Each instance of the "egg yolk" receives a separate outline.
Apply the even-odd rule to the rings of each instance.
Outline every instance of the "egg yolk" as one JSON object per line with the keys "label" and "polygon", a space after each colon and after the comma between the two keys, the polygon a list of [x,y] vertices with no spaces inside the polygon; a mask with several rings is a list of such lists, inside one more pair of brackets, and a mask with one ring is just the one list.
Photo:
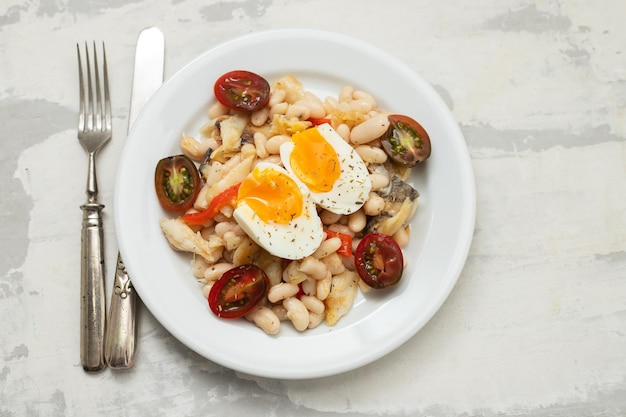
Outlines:
{"label": "egg yolk", "polygon": [[260,219],[266,223],[272,222],[282,224],[287,224],[292,220],[302,214],[303,206],[303,198],[300,189],[294,180],[288,175],[280,171],[271,169],[260,169],[257,167],[242,182],[238,192],[238,204],[244,202],[258,215]]}
{"label": "egg yolk", "polygon": [[327,192],[331,190],[335,182],[340,176],[340,164],[336,151],[319,132],[317,128],[312,128],[297,133],[292,136],[294,147],[291,153],[289,162],[293,173],[313,192]]}

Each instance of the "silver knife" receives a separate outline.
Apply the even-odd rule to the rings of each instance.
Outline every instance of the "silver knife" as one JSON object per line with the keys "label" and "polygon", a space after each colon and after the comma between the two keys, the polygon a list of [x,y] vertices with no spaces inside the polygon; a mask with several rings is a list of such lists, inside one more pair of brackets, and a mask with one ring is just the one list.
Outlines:
{"label": "silver knife", "polygon": [[[116,270],[107,326],[105,342],[105,360],[112,369],[124,369],[132,366],[134,357],[136,341],[136,295],[120,254],[118,253]],[[138,36],[135,57],[128,130],[130,130],[136,118],[148,100],[163,82],[164,52],[164,36],[161,30],[155,27],[143,29]]]}

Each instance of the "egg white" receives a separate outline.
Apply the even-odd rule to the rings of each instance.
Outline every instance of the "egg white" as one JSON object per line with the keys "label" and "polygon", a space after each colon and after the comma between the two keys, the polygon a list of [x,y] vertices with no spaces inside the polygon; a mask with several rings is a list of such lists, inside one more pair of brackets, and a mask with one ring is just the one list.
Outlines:
{"label": "egg white", "polygon": [[[332,189],[326,192],[315,192],[309,191],[312,199],[321,207],[337,214],[350,214],[359,210],[368,198],[371,190],[371,180],[366,165],[356,151],[328,124],[316,126],[319,132],[333,148],[337,154],[340,165],[340,175],[333,185]],[[291,140],[281,144],[280,151],[281,162],[301,186],[306,187],[295,175],[290,163],[291,154],[295,146]]]}
{"label": "egg white", "polygon": [[[296,181],[303,198],[303,210],[300,216],[296,217],[287,224],[282,224],[271,222],[264,222],[245,201],[239,202],[233,214],[234,219],[252,240],[273,255],[287,259],[300,259],[312,254],[319,246],[324,238],[323,225],[317,213],[315,203],[312,199],[308,190]],[[279,171],[291,177],[295,181],[294,176],[290,174],[283,168],[274,164],[261,162],[257,165],[257,169],[269,169]]]}

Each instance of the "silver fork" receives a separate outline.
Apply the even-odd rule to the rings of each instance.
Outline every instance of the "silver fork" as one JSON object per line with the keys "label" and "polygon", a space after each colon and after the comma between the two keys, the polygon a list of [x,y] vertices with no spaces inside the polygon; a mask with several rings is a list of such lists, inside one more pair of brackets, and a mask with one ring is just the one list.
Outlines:
{"label": "silver fork", "polygon": [[100,78],[96,45],[94,41],[93,48],[93,72],[89,54],[89,48],[85,42],[86,84],[86,91],[80,47],[77,43],[80,101],[78,131],[78,140],[89,155],[87,187],[86,186],[87,202],[81,206],[83,213],[81,240],[81,362],[85,371],[98,371],[104,368],[105,299],[104,282],[104,256],[103,233],[101,211],[105,207],[96,200],[98,193],[95,158],[97,152],[111,139],[112,133],[111,112],[105,47],[102,43],[102,82]]}

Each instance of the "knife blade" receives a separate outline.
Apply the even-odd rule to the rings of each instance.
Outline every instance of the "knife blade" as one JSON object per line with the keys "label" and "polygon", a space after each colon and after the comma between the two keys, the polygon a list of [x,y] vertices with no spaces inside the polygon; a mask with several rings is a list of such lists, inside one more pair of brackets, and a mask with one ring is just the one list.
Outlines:
{"label": "knife blade", "polygon": [[[111,369],[125,369],[131,367],[134,359],[136,343],[136,295],[131,280],[126,271],[121,255],[118,253],[116,270],[115,274],[105,341],[105,360]],[[163,82],[164,54],[164,36],[161,30],[155,27],[150,27],[141,31],[137,40],[134,65],[128,130],[130,131],[136,118],[150,98]]]}

